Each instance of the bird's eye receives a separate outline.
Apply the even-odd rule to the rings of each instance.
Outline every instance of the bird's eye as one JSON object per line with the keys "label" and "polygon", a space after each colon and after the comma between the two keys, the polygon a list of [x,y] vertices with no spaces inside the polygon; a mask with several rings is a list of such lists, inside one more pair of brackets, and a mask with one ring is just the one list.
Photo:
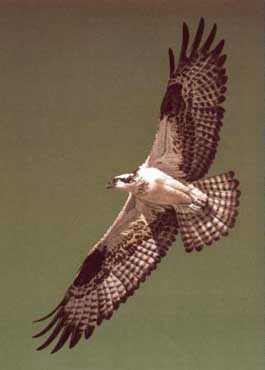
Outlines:
{"label": "bird's eye", "polygon": [[128,184],[129,183],[132,183],[134,179],[134,177],[133,176],[129,176],[127,179]]}

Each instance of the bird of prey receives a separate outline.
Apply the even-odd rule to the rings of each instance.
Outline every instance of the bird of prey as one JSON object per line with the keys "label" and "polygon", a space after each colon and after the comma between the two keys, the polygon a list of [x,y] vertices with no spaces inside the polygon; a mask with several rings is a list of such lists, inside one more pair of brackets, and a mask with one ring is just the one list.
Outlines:
{"label": "bird of prey", "polygon": [[115,177],[108,183],[108,187],[122,190],[129,193],[126,203],[111,227],[89,252],[75,278],[57,307],[48,315],[36,321],[40,321],[53,316],[49,324],[34,337],[39,337],[49,332],[47,338],[38,350],[45,348],[53,341],[57,340],[52,352],[57,352],[69,339],[69,348],[74,347],[83,335],[87,339],[91,336],[95,328],[105,319],[109,319],[122,302],[127,300],[152,271],[166,254],[179,232],[187,252],[200,251],[204,245],[210,245],[227,234],[234,225],[239,201],[238,181],[232,171],[205,178],[216,153],[224,111],[222,104],[225,99],[227,77],[224,65],[226,57],[222,52],[224,45],[224,39],[214,45],[217,27],[215,23],[208,36],[204,37],[205,23],[201,18],[194,39],[190,44],[189,28],[184,22],[181,48],[177,64],[173,51],[169,48],[169,78],[165,95],[161,104],[159,126],[151,151],[144,163],[136,171]]}

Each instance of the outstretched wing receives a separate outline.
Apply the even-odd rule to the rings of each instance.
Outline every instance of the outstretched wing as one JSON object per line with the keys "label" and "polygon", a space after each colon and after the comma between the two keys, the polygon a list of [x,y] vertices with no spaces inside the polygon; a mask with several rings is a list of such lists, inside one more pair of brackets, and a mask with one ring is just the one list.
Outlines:
{"label": "outstretched wing", "polygon": [[61,303],[48,315],[38,321],[45,319],[53,315],[53,317],[47,326],[34,337],[39,337],[52,330],[48,337],[38,350],[45,348],[57,337],[59,338],[51,353],[58,351],[69,338],[69,348],[74,347],[83,335],[88,339],[96,327],[105,319],[110,319],[113,313],[119,306],[121,302],[125,302],[128,296],[132,295],[139,286],[157,265],[175,239],[178,227],[174,209],[151,208],[136,200],[133,196],[129,196],[127,203],[111,228],[88,255],[75,279],[67,291]]}
{"label": "outstretched wing", "polygon": [[173,51],[169,48],[170,76],[166,92],[161,107],[161,114],[159,128],[150,154],[145,165],[157,167],[175,177],[190,181],[198,180],[206,174],[215,156],[219,139],[219,132],[222,122],[224,110],[220,105],[225,99],[227,76],[223,66],[227,57],[221,54],[224,44],[224,40],[220,41],[216,46],[212,48],[216,32],[215,24],[203,44],[202,39],[204,31],[204,20],[201,19],[193,42],[188,54],[189,38],[189,31],[187,25],[183,23],[183,40],[177,67],[175,67],[175,60]]}

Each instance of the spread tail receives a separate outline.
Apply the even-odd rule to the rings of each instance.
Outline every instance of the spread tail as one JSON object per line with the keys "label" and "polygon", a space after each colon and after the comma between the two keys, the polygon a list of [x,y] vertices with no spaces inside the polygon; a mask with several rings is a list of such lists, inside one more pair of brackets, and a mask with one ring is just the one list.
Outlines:
{"label": "spread tail", "polygon": [[214,241],[218,240],[223,236],[228,235],[229,229],[234,226],[237,213],[237,209],[239,202],[240,191],[238,189],[239,182],[234,177],[234,171],[219,175],[202,180],[194,182],[191,184],[207,195],[206,201],[203,207],[201,207],[200,211],[193,211],[189,208],[180,207],[176,210],[180,229],[184,245],[187,252],[191,252],[194,249],[198,251],[202,249],[204,245],[211,245]]}

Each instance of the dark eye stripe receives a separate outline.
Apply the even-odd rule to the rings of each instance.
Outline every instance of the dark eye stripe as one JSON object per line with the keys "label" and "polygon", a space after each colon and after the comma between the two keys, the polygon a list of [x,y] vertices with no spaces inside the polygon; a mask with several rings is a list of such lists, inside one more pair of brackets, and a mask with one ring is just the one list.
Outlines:
{"label": "dark eye stripe", "polygon": [[133,179],[135,177],[131,176],[126,178],[121,178],[120,180],[125,183],[130,183]]}

